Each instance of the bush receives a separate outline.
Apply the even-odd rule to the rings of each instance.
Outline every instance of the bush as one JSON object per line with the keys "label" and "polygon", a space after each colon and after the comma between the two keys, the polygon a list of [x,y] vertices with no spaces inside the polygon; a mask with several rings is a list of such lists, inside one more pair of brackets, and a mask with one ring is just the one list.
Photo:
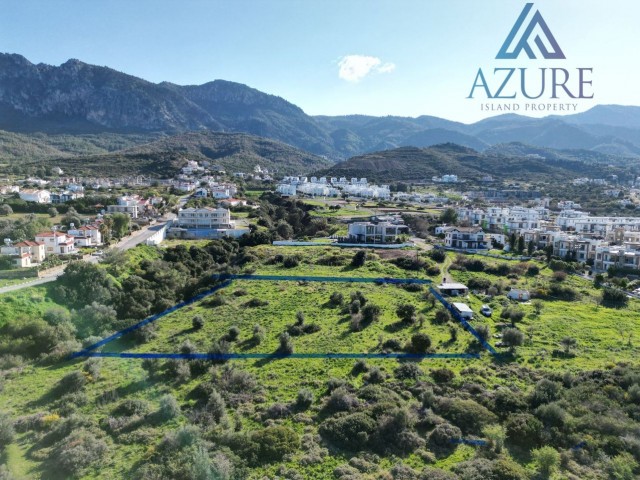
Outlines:
{"label": "bush", "polygon": [[537,468],[537,470],[547,477],[551,475],[556,468],[560,465],[560,454],[553,448],[549,446],[546,446],[532,451],[532,456]]}
{"label": "bush", "polygon": [[437,410],[439,414],[446,418],[467,433],[480,432],[484,426],[495,422],[497,419],[495,415],[485,407],[470,399],[466,400],[457,398],[452,398],[440,402]]}
{"label": "bush", "polygon": [[58,383],[55,389],[62,394],[79,391],[86,385],[87,381],[87,377],[81,371],[75,370],[65,375]]}
{"label": "bush", "polygon": [[527,448],[531,448],[539,445],[541,441],[541,435],[544,427],[542,423],[532,415],[527,413],[522,413],[509,416],[505,423],[506,432],[508,440],[517,445]]}
{"label": "bush", "polygon": [[321,435],[331,442],[339,447],[349,450],[356,451],[366,448],[371,437],[376,430],[377,426],[376,421],[366,413],[360,412],[336,418],[330,418],[321,424],[319,431]]}
{"label": "bush", "polygon": [[342,305],[344,301],[344,297],[342,293],[340,292],[333,292],[330,297],[329,302],[331,305],[336,307]]}
{"label": "bush", "polygon": [[327,401],[325,408],[329,411],[333,412],[344,411],[349,411],[355,408],[359,405],[357,398],[350,394],[348,392],[343,386],[334,390]]}
{"label": "bush", "polygon": [[411,336],[411,346],[410,348],[413,353],[422,354],[427,353],[431,347],[432,343],[431,339],[428,334],[422,333],[417,333]]}
{"label": "bush", "polygon": [[144,400],[136,399],[126,399],[116,408],[114,412],[116,415],[133,416],[143,416],[150,412],[150,406],[148,402]]}
{"label": "bush", "polygon": [[226,335],[226,339],[229,341],[235,341],[239,338],[240,334],[241,333],[239,328],[235,325],[230,327]]}
{"label": "bush", "polygon": [[409,379],[414,380],[421,376],[423,372],[421,370],[415,363],[404,363],[397,367],[394,371],[394,376],[401,380]]}
{"label": "bush", "polygon": [[363,322],[367,325],[377,320],[381,313],[381,308],[375,304],[368,303],[362,310],[362,318]]}
{"label": "bush", "polygon": [[378,384],[384,382],[384,381],[386,377],[382,371],[378,367],[374,367],[369,370],[369,371],[366,377],[366,381],[371,384]]}
{"label": "bush", "polygon": [[516,328],[508,328],[504,330],[502,340],[504,344],[512,349],[515,349],[515,347],[520,346],[524,343],[524,336],[523,332]]}
{"label": "bush", "polygon": [[59,442],[49,455],[49,461],[60,471],[66,474],[74,476],[78,475],[88,467],[101,461],[109,450],[106,444],[103,440],[96,438],[94,434],[86,430],[81,429],[72,432],[65,438]]}
{"label": "bush", "polygon": [[254,308],[270,305],[268,301],[255,298],[250,300],[244,304],[245,307]]}
{"label": "bush", "polygon": [[286,331],[280,335],[279,340],[279,347],[278,351],[288,355],[294,353],[294,348],[293,343],[290,336]]}
{"label": "bush", "polygon": [[264,328],[260,325],[256,324],[253,328],[252,342],[257,345],[261,344],[265,337],[265,332]]}
{"label": "bush", "polygon": [[299,266],[300,261],[298,257],[292,256],[288,256],[284,258],[283,265],[284,267],[289,269],[292,268]]}
{"label": "bush", "polygon": [[296,398],[295,407],[299,410],[306,410],[312,406],[314,399],[314,395],[312,391],[308,389],[301,389],[298,393]]}
{"label": "bush", "polygon": [[443,308],[439,308],[441,309],[436,310],[435,314],[434,321],[435,324],[440,325],[445,324],[451,320],[451,316],[449,312]]}
{"label": "bush", "polygon": [[199,316],[194,316],[192,320],[192,326],[194,330],[199,330],[203,328],[205,323],[203,317],[198,315]]}
{"label": "bush", "polygon": [[354,268],[358,268],[363,266],[365,265],[367,256],[366,251],[362,250],[359,250],[354,256],[351,262],[351,264]]}
{"label": "bush", "polygon": [[438,249],[433,249],[428,254],[431,259],[439,263],[440,263],[444,262],[446,258],[446,254],[445,251]]}
{"label": "bush", "polygon": [[410,324],[415,322],[416,309],[415,305],[411,304],[401,304],[396,308],[396,313],[402,322],[405,323]]}
{"label": "bush", "polygon": [[454,372],[450,370],[445,368],[437,369],[431,371],[430,373],[432,377],[436,382],[441,383],[447,383],[453,380],[455,376]]}
{"label": "bush", "polygon": [[448,423],[442,423],[437,425],[433,431],[429,435],[429,442],[442,447],[446,446],[450,447],[453,441],[460,439],[462,437],[462,433],[459,428]]}
{"label": "bush", "polygon": [[627,305],[628,301],[628,297],[624,291],[616,288],[607,287],[603,290],[602,297],[602,304],[609,307],[622,307]]}
{"label": "bush", "polygon": [[165,420],[169,420],[174,418],[180,415],[181,410],[179,405],[175,397],[171,394],[166,394],[161,397],[159,401],[159,405],[158,414],[161,419]]}
{"label": "bush", "polygon": [[14,429],[12,421],[8,415],[4,413],[0,413],[0,452],[2,452],[9,444],[13,442],[14,436]]}
{"label": "bush", "polygon": [[295,452],[299,447],[300,441],[297,433],[288,427],[279,426],[269,427],[262,430],[256,431],[251,434],[251,440],[255,456],[260,463],[267,463],[281,461],[285,455]]}

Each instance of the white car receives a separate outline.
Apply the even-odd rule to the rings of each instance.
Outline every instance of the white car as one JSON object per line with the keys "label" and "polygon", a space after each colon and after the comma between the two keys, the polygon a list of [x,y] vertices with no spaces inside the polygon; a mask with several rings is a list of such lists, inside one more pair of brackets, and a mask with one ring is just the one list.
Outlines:
{"label": "white car", "polygon": [[102,256],[104,255],[104,251],[100,250],[94,252],[93,251],[92,256]]}
{"label": "white car", "polygon": [[492,313],[492,309],[487,305],[482,305],[482,307],[480,311],[481,314],[487,317],[491,317]]}

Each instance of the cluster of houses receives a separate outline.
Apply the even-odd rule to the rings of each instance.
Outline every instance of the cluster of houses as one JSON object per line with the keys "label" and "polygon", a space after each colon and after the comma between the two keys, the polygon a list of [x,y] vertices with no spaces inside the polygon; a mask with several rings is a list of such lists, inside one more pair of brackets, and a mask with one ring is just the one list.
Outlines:
{"label": "cluster of houses", "polygon": [[387,200],[392,196],[388,185],[381,185],[369,184],[366,178],[353,178],[349,181],[344,177],[339,178],[335,177],[328,178],[324,177],[298,177],[290,176],[283,178],[276,188],[277,192],[284,196],[294,196],[301,194],[312,196],[333,197],[337,197],[343,195],[353,197],[378,199]]}
{"label": "cluster of houses", "polygon": [[136,219],[140,217],[149,217],[158,215],[158,208],[164,203],[164,199],[161,197],[155,197],[145,198],[139,195],[136,194],[132,195],[127,195],[119,197],[116,204],[106,206],[106,213],[123,213],[129,215],[132,219]]}
{"label": "cluster of houses", "polygon": [[9,239],[4,239],[4,244],[0,249],[0,255],[7,256],[11,258],[15,267],[22,268],[27,268],[39,265],[50,255],[68,255],[77,253],[78,247],[94,247],[102,245],[102,237],[98,223],[71,228],[65,232],[54,230],[41,232],[35,235],[34,241],[28,240],[14,243]]}
{"label": "cluster of houses", "polygon": [[491,207],[486,209],[461,208],[457,210],[459,220],[470,226],[462,227],[438,227],[435,232],[445,234],[445,246],[452,249],[469,250],[485,250],[491,248],[493,240],[502,244],[506,244],[506,235],[515,234],[522,237],[527,245],[531,242],[537,250],[552,247],[554,255],[587,264],[592,265],[596,271],[604,271],[611,267],[640,270],[640,217],[628,217],[592,216],[585,212],[569,209],[553,215],[548,209],[541,207],[533,208],[515,207],[507,208]]}

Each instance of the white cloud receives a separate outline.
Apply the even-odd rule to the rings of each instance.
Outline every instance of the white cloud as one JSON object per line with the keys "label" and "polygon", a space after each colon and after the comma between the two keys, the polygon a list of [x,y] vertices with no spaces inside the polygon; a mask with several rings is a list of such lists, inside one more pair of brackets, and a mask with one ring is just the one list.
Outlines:
{"label": "white cloud", "polygon": [[388,62],[383,64],[381,59],[373,56],[357,55],[348,55],[341,58],[338,63],[339,68],[338,77],[348,82],[357,83],[371,73],[391,73],[395,68],[395,64]]}

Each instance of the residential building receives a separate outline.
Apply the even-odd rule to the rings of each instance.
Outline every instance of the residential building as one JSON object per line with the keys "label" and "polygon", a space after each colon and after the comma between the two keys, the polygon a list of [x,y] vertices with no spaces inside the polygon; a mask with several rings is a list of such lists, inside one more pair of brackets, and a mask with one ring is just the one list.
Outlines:
{"label": "residential building", "polygon": [[19,192],[20,198],[25,201],[39,203],[50,203],[51,199],[51,195],[49,191],[45,190],[40,190],[24,189]]}
{"label": "residential building", "polygon": [[69,229],[67,233],[72,236],[73,236],[76,247],[89,247],[101,245],[102,241],[101,234],[98,226],[92,225],[88,225],[75,228]]}
{"label": "residential building", "polygon": [[45,247],[45,254],[60,254],[62,255],[76,253],[74,239],[71,235],[56,231],[51,231],[49,232],[41,232],[35,236],[35,241],[39,243],[43,243]]}
{"label": "residential building", "polygon": [[621,246],[602,246],[596,249],[594,267],[596,271],[605,271],[610,267],[627,269],[640,270],[640,249],[632,247],[631,245],[625,245]]}
{"label": "residential building", "polygon": [[107,206],[107,213],[124,213],[130,215],[133,219],[138,218],[139,212],[139,202],[137,198],[124,196],[119,198],[117,205],[111,205]]}
{"label": "residential building", "polygon": [[0,254],[10,256],[12,257],[16,266],[20,268],[27,268],[40,263],[44,260],[46,255],[45,250],[45,246],[43,243],[31,241],[24,241],[14,244],[8,243],[8,244],[0,248]]}
{"label": "residential building", "polygon": [[488,249],[488,241],[482,228],[478,227],[455,227],[445,232],[445,245],[450,248],[466,250],[479,250]]}
{"label": "residential building", "polygon": [[178,215],[177,223],[179,227],[190,229],[210,229],[233,228],[233,223],[230,217],[230,210],[222,208],[202,207],[204,208],[188,208],[179,210]]}
{"label": "residential building", "polygon": [[406,225],[393,224],[389,222],[381,222],[377,223],[369,222],[355,222],[348,225],[348,237],[347,241],[353,243],[393,243],[397,241],[399,236],[405,234],[409,234],[409,229]]}

